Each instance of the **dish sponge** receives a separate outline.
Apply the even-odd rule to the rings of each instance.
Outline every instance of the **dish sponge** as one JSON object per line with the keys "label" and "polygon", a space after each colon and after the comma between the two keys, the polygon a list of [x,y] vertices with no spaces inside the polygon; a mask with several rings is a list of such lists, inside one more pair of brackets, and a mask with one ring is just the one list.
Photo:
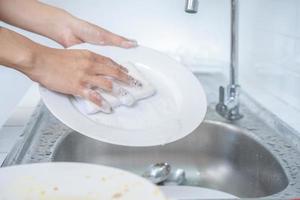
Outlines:
{"label": "dish sponge", "polygon": [[[72,99],[73,103],[77,108],[79,110],[83,113],[88,115],[93,114],[100,112],[107,113],[111,113],[113,109],[115,109],[120,106],[125,106],[130,107],[134,105],[137,101],[153,96],[156,92],[155,88],[152,85],[143,75],[132,62],[125,62],[120,64],[128,69],[128,74],[133,77],[139,81],[139,83],[135,82],[129,85],[113,79],[113,88],[111,93],[106,92],[100,88],[95,90],[104,98],[104,102],[101,107],[87,100],[80,97],[75,97]],[[112,109],[107,109],[107,107],[111,107]]]}

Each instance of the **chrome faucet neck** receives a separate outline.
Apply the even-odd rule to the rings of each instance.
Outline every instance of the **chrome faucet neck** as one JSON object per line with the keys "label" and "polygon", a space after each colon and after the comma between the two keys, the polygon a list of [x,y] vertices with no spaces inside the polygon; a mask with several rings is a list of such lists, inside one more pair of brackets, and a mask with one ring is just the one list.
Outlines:
{"label": "chrome faucet neck", "polygon": [[226,90],[223,86],[220,86],[219,91],[219,102],[216,107],[216,111],[222,116],[227,119],[232,121],[240,119],[243,117],[240,113],[239,105],[240,107],[239,101],[240,87],[238,83],[238,73],[239,57],[238,52],[239,48],[239,39],[238,35],[239,31],[239,24],[238,20],[239,16],[239,0],[231,0],[231,44],[230,67],[230,75],[229,73],[230,80]]}
{"label": "chrome faucet neck", "polygon": [[238,75],[239,55],[239,9],[238,0],[231,0],[231,41],[230,64],[230,84],[233,85],[238,85]]}

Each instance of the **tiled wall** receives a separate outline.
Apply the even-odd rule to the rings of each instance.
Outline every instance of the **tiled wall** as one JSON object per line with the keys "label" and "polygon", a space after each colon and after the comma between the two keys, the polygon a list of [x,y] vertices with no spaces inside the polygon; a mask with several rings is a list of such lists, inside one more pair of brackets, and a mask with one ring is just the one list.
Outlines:
{"label": "tiled wall", "polygon": [[241,0],[241,53],[241,64],[240,69],[242,86],[247,90],[261,103],[295,128],[300,131],[300,59],[300,0]]}

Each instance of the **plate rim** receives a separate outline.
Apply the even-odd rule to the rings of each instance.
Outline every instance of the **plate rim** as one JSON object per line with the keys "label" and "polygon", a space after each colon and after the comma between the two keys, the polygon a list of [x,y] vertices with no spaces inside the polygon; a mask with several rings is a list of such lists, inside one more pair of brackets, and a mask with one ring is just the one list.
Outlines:
{"label": "plate rim", "polygon": [[[68,169],[73,169],[68,171],[68,175],[72,174],[77,175],[79,174],[81,176],[71,176],[78,180],[78,185],[82,185],[84,179],[91,176],[91,178],[95,175],[94,179],[98,179],[99,176],[102,176],[106,173],[116,176],[120,177],[124,182],[129,179],[137,181],[143,184],[145,190],[146,188],[155,190],[158,189],[160,199],[167,200],[166,195],[162,192],[158,186],[152,183],[148,180],[138,175],[126,170],[110,166],[89,163],[77,162],[44,162],[40,163],[28,163],[20,165],[7,166],[0,169],[0,177],[8,178],[12,179],[12,183],[16,182],[19,178],[36,177],[38,178],[41,177],[46,180],[56,180],[56,178],[52,179],[47,172],[47,174],[34,173],[39,170],[41,171],[48,170],[52,175],[58,172],[60,174],[64,173]],[[19,173],[23,175],[20,177],[18,177]],[[72,183],[71,186],[67,186],[66,188],[71,187],[72,189]],[[60,178],[57,175],[58,182]],[[8,184],[5,181],[4,185]],[[25,171],[29,173],[22,173]],[[68,194],[61,194],[64,195],[70,195]],[[9,184],[8,187],[12,187]],[[49,187],[46,184],[45,187]],[[97,174],[93,173],[97,172]],[[0,191],[2,190],[0,187]],[[1,199],[1,193],[0,196]]]}

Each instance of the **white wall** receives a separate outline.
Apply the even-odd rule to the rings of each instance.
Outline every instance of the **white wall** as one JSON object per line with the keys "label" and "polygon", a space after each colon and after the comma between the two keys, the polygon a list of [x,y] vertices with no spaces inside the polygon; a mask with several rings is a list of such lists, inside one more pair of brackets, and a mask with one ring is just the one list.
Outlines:
{"label": "white wall", "polygon": [[116,0],[91,0],[79,1],[67,0],[63,1],[59,0],[47,0],[47,2],[65,9],[77,16],[104,27],[110,30],[128,37],[137,39],[140,44],[160,50],[168,53],[190,66],[196,66],[200,64],[207,65],[207,64],[214,65],[227,63],[229,55],[229,20],[230,14],[229,0],[199,0],[199,12],[196,14],[188,14],[184,12],[185,0],[150,0],[146,1],[136,0],[128,0],[124,1]]}
{"label": "white wall", "polygon": [[241,54],[242,62],[240,67],[241,77],[241,81],[243,88],[250,92],[258,101],[291,125],[296,129],[300,131],[300,62],[300,0],[242,0],[241,7]]}

